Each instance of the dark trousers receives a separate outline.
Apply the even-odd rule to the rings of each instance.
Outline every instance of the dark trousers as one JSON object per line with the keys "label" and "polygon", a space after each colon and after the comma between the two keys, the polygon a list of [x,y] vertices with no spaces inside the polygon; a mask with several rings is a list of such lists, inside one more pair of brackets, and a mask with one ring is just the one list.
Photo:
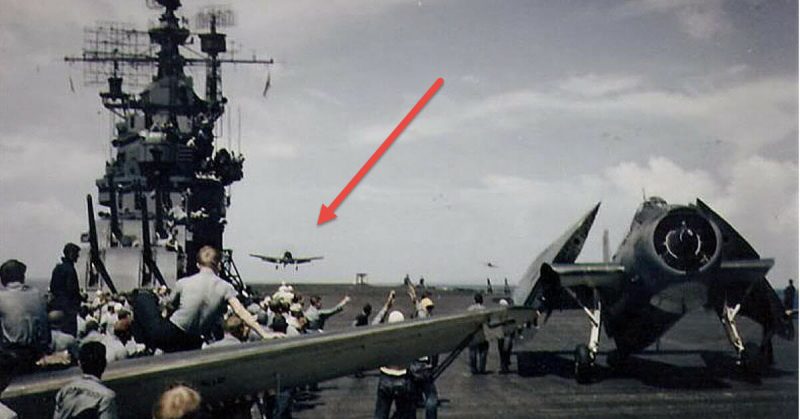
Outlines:
{"label": "dark trousers", "polygon": [[376,405],[374,415],[374,419],[389,419],[391,410],[392,403],[394,403],[396,411],[393,418],[402,419],[416,418],[415,393],[410,379],[407,375],[398,377],[381,373],[378,386]]}
{"label": "dark trousers", "polygon": [[425,419],[437,419],[438,413],[438,405],[439,401],[438,396],[438,392],[435,383],[432,379],[428,379],[417,384],[424,398]]}
{"label": "dark trousers", "polygon": [[64,319],[61,330],[65,333],[72,335],[73,337],[77,337],[77,323],[78,309],[69,308],[67,309],[62,309],[64,314]]}
{"label": "dark trousers", "polygon": [[[13,376],[28,374],[34,372],[36,366],[36,362],[45,354],[30,347],[25,347],[10,345],[4,347],[0,346],[0,366],[6,371],[10,371],[10,375]],[[0,382],[4,381],[0,378]]]}
{"label": "dark trousers", "polygon": [[510,368],[511,361],[511,357],[513,345],[513,339],[510,335],[499,339],[497,339],[498,350],[500,359],[500,368],[501,372],[509,372]]}
{"label": "dark trousers", "polygon": [[489,346],[489,342],[484,342],[479,344],[471,346],[469,348],[470,369],[473,374],[482,374],[486,372],[486,360]]}
{"label": "dark trousers", "polygon": [[202,347],[203,341],[201,337],[188,334],[163,317],[158,302],[158,298],[152,293],[148,291],[141,291],[134,297],[133,304],[134,320],[132,328],[132,332],[137,342],[145,344],[149,348],[157,348],[167,352],[173,352],[198,349]]}

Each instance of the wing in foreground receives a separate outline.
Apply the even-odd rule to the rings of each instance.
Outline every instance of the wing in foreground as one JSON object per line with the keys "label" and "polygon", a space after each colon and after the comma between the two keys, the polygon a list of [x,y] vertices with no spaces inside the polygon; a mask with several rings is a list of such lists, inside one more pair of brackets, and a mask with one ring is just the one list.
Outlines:
{"label": "wing in foreground", "polygon": [[[192,351],[120,361],[110,365],[103,378],[104,383],[116,393],[121,416],[135,418],[150,417],[151,407],[161,391],[173,382],[183,382],[195,385],[207,403],[216,404],[277,387],[292,387],[347,375],[385,365],[407,363],[422,356],[451,351],[469,339],[485,340],[485,331],[492,325],[503,325],[493,330],[513,328],[527,320],[530,310],[512,308],[478,311],[426,320],[361,328],[355,331],[320,334],[266,342],[257,342],[215,349]],[[41,417],[52,411],[55,394],[60,388],[79,374],[77,367],[61,372],[20,377],[3,393],[2,401],[16,411],[22,417]]]}

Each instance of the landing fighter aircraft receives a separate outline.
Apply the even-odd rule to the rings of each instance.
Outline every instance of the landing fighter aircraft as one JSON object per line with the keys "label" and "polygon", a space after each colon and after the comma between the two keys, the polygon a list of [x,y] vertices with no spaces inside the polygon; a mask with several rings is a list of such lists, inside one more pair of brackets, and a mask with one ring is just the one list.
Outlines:
{"label": "landing fighter aircraft", "polygon": [[[773,259],[762,259],[746,240],[712,209],[699,199],[692,205],[670,205],[661,198],[654,197],[645,201],[635,214],[629,231],[609,263],[574,263],[582,248],[599,208],[599,202],[591,211],[540,254],[524,274],[513,294],[515,304],[528,306],[544,314],[546,320],[554,309],[576,303],[586,314],[591,327],[588,343],[577,345],[574,356],[576,379],[580,382],[591,381],[599,348],[601,327],[616,344],[616,350],[609,354],[607,361],[612,367],[621,367],[628,355],[641,351],[656,341],[689,310],[704,307],[716,312],[736,353],[738,364],[751,372],[756,372],[766,364],[771,354],[771,337],[775,334],[791,340],[794,333],[793,323],[785,316],[780,300],[764,276],[774,263]],[[761,344],[743,342],[736,325],[738,313],[750,318],[764,327]]]}
{"label": "landing fighter aircraft", "polygon": [[298,265],[308,263],[315,260],[320,260],[324,258],[321,256],[302,258],[294,258],[290,251],[285,251],[282,257],[277,257],[260,255],[256,254],[250,254],[250,256],[260,259],[265,262],[275,264],[275,269],[277,269],[282,265],[284,268],[288,265],[294,265],[296,271],[298,269]]}

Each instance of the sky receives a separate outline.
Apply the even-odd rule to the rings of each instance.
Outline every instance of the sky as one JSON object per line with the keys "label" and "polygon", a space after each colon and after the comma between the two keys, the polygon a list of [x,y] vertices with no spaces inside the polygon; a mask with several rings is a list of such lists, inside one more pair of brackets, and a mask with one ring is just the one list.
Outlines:
{"label": "sky", "polygon": [[[765,257],[776,258],[768,279],[778,288],[798,275],[798,5],[792,0],[643,0],[619,1],[337,0],[235,0],[236,25],[225,30],[245,57],[253,53],[276,60],[269,70],[272,87],[265,98],[261,93],[268,71],[263,67],[231,67],[223,69],[223,86],[235,128],[239,112],[246,178],[233,186],[225,239],[246,282],[352,281],[356,272],[367,272],[370,282],[399,282],[406,273],[429,284],[479,284],[487,278],[515,283],[535,256],[599,201],[602,207],[579,261],[600,261],[602,230],[609,229],[612,248],[621,241],[644,193],[685,205],[699,197],[727,219]],[[0,0],[0,128],[0,259],[17,258],[28,264],[28,277],[47,278],[65,242],[76,241],[86,228],[84,195],[97,192],[93,182],[102,175],[109,151],[110,121],[97,96],[98,87],[82,85],[82,67],[63,63],[64,54],[80,55],[85,28],[101,21],[120,21],[144,28],[158,16],[141,1],[79,0],[48,3]],[[438,76],[446,80],[440,91],[338,210],[336,221],[317,227],[320,205],[331,201]],[[286,249],[298,256],[325,255],[325,259],[297,270],[275,270],[246,254],[280,254]],[[180,12],[191,21],[204,2],[186,1]],[[200,93],[204,72],[192,71]]]}

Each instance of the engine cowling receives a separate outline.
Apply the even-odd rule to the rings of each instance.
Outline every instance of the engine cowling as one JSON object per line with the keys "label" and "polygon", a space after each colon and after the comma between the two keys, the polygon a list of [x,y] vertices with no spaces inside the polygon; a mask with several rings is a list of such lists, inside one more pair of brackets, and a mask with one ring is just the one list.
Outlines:
{"label": "engine cowling", "polygon": [[656,255],[669,269],[683,273],[702,272],[713,266],[719,258],[720,248],[720,233],[716,225],[693,208],[685,207],[671,210],[657,221],[652,233],[652,245]]}

